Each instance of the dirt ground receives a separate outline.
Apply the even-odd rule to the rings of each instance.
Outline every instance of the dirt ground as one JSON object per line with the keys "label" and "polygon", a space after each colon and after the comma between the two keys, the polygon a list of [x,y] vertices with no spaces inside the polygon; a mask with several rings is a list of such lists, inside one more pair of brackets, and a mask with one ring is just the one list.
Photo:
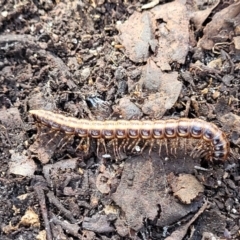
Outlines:
{"label": "dirt ground", "polygon": [[[176,0],[172,1],[121,1],[51,0],[29,1],[0,0],[0,190],[0,239],[49,239],[115,239],[163,239],[174,240],[240,239],[240,168],[239,164],[240,128],[239,92],[240,74],[240,2],[235,0],[221,1]],[[90,151],[86,152],[87,143],[76,137],[67,139],[66,134],[41,125],[41,134],[37,136],[37,125],[29,110],[45,110],[80,119],[99,120],[155,120],[159,119],[200,118],[206,121],[203,128],[207,128],[212,122],[222,130],[230,143],[230,152],[226,161],[214,161],[204,155],[208,149],[200,139],[168,139],[159,156],[158,146],[154,146],[149,156],[149,146],[139,155],[139,148],[144,146],[144,140],[133,147],[133,151],[121,152],[120,157],[115,156],[111,141],[106,141],[107,152],[101,147],[97,153],[97,141],[90,138]],[[198,149],[200,145],[203,156]]]}

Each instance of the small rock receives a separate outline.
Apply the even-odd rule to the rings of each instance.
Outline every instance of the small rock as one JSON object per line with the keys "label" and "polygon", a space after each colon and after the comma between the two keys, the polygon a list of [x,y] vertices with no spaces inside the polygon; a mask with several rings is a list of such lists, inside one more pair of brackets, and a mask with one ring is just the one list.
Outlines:
{"label": "small rock", "polygon": [[90,217],[85,217],[82,224],[83,229],[88,229],[86,230],[93,231],[99,233],[103,233],[112,232],[116,230],[111,226],[109,225],[111,224],[109,220],[108,222],[108,216],[106,215],[101,215],[97,214],[89,218]]}
{"label": "small rock", "polygon": [[82,80],[86,80],[90,75],[91,71],[90,73],[90,68],[86,67],[88,68],[83,69],[81,73],[81,76]]}

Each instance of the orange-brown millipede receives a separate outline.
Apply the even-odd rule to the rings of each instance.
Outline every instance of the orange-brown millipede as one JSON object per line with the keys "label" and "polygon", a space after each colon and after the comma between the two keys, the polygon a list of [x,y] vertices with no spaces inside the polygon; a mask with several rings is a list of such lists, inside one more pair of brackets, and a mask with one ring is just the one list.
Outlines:
{"label": "orange-brown millipede", "polygon": [[[103,121],[79,119],[71,117],[67,117],[63,115],[44,110],[30,110],[29,112],[34,118],[37,124],[39,130],[39,125],[44,125],[57,132],[63,132],[68,136],[78,136],[82,138],[79,145],[85,140],[87,147],[86,152],[89,148],[89,143],[92,138],[97,140],[97,152],[101,143],[106,151],[106,147],[105,140],[111,140],[113,145],[113,149],[116,157],[119,153],[120,149],[134,149],[139,143],[141,140],[145,143],[141,149],[141,153],[147,145],[150,145],[149,154],[156,143],[159,147],[159,152],[160,154],[162,144],[167,144],[167,140],[171,139],[188,138],[199,139],[202,144],[206,144],[209,146],[205,156],[209,160],[220,160],[225,161],[229,154],[230,149],[229,142],[224,132],[223,132],[215,125],[200,119],[191,119],[185,118],[162,120],[157,120],[153,121],[149,120],[109,120]],[[119,140],[123,140],[119,146]],[[131,143],[128,142],[132,139]]]}

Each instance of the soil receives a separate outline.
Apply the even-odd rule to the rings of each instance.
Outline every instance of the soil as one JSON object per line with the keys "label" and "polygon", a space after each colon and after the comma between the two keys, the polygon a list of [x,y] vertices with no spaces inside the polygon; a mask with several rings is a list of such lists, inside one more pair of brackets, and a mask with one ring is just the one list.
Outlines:
{"label": "soil", "polygon": [[[239,92],[240,26],[240,3],[236,1],[144,1],[59,1],[44,0],[38,1],[12,1],[0,0],[0,187],[0,239],[116,239],[180,239],[240,239],[240,168],[239,164],[240,128]],[[199,148],[206,152],[208,148],[198,139],[181,139],[169,140],[159,153],[158,147],[154,145],[150,155],[148,146],[140,155],[138,146],[116,157],[111,141],[106,141],[107,152],[97,144],[96,140],[90,138],[90,150],[86,151],[87,142],[80,143],[79,137],[72,137],[42,125],[39,133],[33,116],[28,111],[42,109],[74,118],[94,120],[153,120],[185,117],[191,119],[200,118],[219,127],[226,135],[230,143],[230,152],[227,161],[216,161],[201,154]],[[139,142],[141,148],[145,142]]]}

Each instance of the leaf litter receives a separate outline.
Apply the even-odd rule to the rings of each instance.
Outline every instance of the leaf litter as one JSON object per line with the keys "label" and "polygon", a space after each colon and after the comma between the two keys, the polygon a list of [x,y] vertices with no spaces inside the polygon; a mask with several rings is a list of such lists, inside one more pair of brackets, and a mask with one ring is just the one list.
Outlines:
{"label": "leaf litter", "polygon": [[189,174],[181,174],[177,177],[172,174],[168,176],[168,184],[170,185],[173,192],[173,195],[179,199],[182,203],[190,204],[195,198],[199,196],[199,194],[204,192],[204,188],[203,186],[193,175]]}
{"label": "leaf litter", "polygon": [[[9,195],[13,177],[9,181],[6,177],[17,175],[28,176],[31,180],[30,189],[34,189],[38,202],[33,202],[27,196],[25,207],[31,205],[38,206],[44,221],[40,225],[47,230],[34,237],[41,239],[51,239],[60,235],[63,240],[70,235],[78,239],[95,239],[99,236],[108,239],[115,237],[170,239],[200,239],[205,236],[224,236],[228,238],[239,236],[237,204],[239,174],[236,170],[238,164],[230,161],[221,166],[214,166],[214,170],[208,168],[211,163],[201,163],[199,158],[193,159],[182,147],[177,155],[162,153],[160,158],[154,149],[152,156],[124,156],[124,162],[109,162],[107,158],[96,158],[92,155],[85,157],[75,155],[70,147],[65,151],[66,155],[56,154],[56,145],[63,136],[42,135],[41,141],[36,141],[29,147],[33,140],[35,128],[27,125],[27,109],[41,108],[51,110],[62,109],[74,116],[101,119],[112,114],[113,118],[120,117],[127,119],[143,118],[158,119],[165,115],[200,116],[210,121],[219,121],[225,132],[229,132],[233,151],[239,151],[239,121],[237,113],[237,77],[233,77],[239,67],[232,56],[237,57],[239,46],[239,2],[232,3],[222,9],[220,1],[214,1],[206,7],[200,4],[175,1],[158,5],[159,1],[154,1],[147,5],[142,5],[142,9],[151,9],[142,12],[134,11],[136,6],[130,5],[126,9],[121,4],[112,10],[115,26],[111,25],[107,16],[104,12],[105,2],[94,2],[88,6],[91,11],[85,12],[82,3],[74,1],[70,3],[47,4],[39,8],[30,4],[32,13],[41,9],[40,19],[41,25],[35,25],[36,21],[31,22],[32,28],[19,34],[9,33],[0,37],[0,44],[5,58],[1,65],[0,79],[2,86],[0,94],[1,109],[0,116],[1,125],[0,140],[0,149],[4,154],[1,179]],[[93,32],[104,22],[108,22],[103,35]],[[19,165],[13,167],[8,159],[21,159]],[[11,219],[3,215],[2,231]],[[27,59],[27,66],[18,59],[19,55]],[[2,15],[1,21],[11,16],[6,11]],[[31,37],[28,32],[35,36],[40,32],[45,33],[39,38]],[[19,183],[18,188],[22,195],[26,190]],[[115,45],[111,33],[122,46]],[[203,30],[201,40],[194,36]],[[121,11],[132,13],[128,19]],[[9,200],[3,198],[3,202],[9,207]],[[31,158],[27,155],[24,148],[30,150]],[[204,201],[204,197],[209,197],[211,204]],[[125,22],[116,21],[122,15]],[[24,239],[24,229],[18,233]],[[90,17],[89,12],[94,12],[97,8],[97,13]],[[35,232],[40,226],[32,224]],[[12,229],[5,235],[9,235],[17,229]],[[15,206],[15,212],[20,218],[19,212]],[[120,31],[116,37],[115,27]],[[112,107],[105,107],[108,101]],[[48,164],[56,159],[58,163]],[[192,25],[196,28],[195,32],[191,29]],[[182,77],[187,70],[188,76]],[[13,11],[22,11],[20,7]],[[105,17],[105,21],[100,21],[101,17]],[[53,48],[58,55],[52,53]],[[12,55],[18,60],[8,57]],[[8,165],[8,171],[3,171]],[[67,29],[66,22],[71,29]],[[107,81],[113,77],[114,81]],[[27,136],[33,136],[30,140]]]}

